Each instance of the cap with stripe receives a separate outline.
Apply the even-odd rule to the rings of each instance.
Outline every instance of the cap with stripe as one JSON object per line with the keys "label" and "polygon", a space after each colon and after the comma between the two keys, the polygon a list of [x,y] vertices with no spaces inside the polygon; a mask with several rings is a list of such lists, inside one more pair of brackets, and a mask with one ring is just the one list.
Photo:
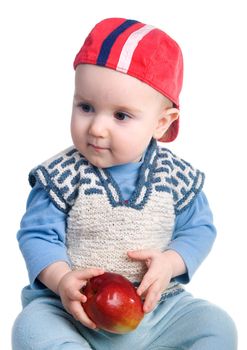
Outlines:
{"label": "cap with stripe", "polygon": [[[92,29],[74,60],[74,69],[79,64],[92,64],[110,68],[115,70],[132,76],[146,83],[158,91],[171,100],[176,107],[179,108],[179,95],[182,87],[183,73],[183,62],[182,53],[180,47],[171,37],[161,30],[134,20],[119,18],[109,18],[100,22]],[[166,133],[159,141],[169,142],[174,140],[178,134],[179,124],[179,119],[176,119]]]}

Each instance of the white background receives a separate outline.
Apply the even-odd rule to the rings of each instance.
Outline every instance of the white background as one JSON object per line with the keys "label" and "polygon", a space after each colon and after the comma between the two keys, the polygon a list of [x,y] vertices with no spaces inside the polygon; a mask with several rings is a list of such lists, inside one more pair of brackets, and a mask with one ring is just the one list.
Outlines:
{"label": "white background", "polygon": [[169,148],[207,174],[205,189],[213,211],[218,233],[218,237],[211,253],[199,269],[188,287],[196,296],[208,299],[226,309],[235,320],[239,333],[239,350],[247,349],[246,328],[246,289],[244,285],[246,278],[246,218],[247,214],[246,169],[246,157],[244,151],[246,147],[246,97],[247,93],[246,13],[243,1],[196,1],[191,0],[153,1],[97,1],[29,0],[15,1],[0,1],[0,76],[1,204],[1,231],[0,266],[1,270],[0,325],[0,350],[11,350],[10,334],[13,321],[21,309],[20,290],[28,281],[24,262],[18,248],[16,236],[20,220],[25,210],[25,203],[30,189],[27,180],[29,169],[71,144],[69,128],[74,76],[72,64],[75,55],[94,24],[105,17],[125,17],[139,20],[161,28],[177,40],[183,50],[185,65],[184,87],[181,97],[181,127],[179,137]]}

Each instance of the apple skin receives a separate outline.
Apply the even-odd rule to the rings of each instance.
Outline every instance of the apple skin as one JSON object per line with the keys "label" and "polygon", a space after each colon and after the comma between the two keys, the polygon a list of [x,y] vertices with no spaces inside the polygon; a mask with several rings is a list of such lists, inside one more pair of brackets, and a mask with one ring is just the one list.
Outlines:
{"label": "apple skin", "polygon": [[90,319],[95,323],[98,328],[108,331],[112,333],[121,334],[127,333],[134,330],[138,326],[144,315],[143,308],[143,304],[141,299],[132,283],[126,278],[118,274],[109,272],[105,272],[103,275],[97,276],[90,279],[87,284],[82,290],[82,293],[87,296],[87,301],[83,305],[84,310]]}

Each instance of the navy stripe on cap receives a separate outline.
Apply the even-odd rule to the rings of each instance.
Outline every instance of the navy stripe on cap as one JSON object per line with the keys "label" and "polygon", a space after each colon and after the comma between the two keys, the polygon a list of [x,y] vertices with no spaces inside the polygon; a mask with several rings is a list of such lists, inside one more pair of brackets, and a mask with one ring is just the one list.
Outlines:
{"label": "navy stripe on cap", "polygon": [[96,64],[101,66],[105,66],[106,63],[110,53],[111,49],[119,35],[131,26],[139,22],[135,20],[127,20],[124,22],[108,35],[107,37],[103,42],[101,47],[100,52],[98,56],[97,62]]}

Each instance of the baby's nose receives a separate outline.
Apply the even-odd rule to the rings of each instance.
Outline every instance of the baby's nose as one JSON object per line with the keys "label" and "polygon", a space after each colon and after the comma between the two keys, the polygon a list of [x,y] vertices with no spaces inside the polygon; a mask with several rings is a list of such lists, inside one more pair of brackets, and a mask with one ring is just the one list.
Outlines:
{"label": "baby's nose", "polygon": [[106,137],[108,134],[108,127],[107,118],[104,116],[96,116],[92,119],[89,130],[89,134],[95,137]]}

